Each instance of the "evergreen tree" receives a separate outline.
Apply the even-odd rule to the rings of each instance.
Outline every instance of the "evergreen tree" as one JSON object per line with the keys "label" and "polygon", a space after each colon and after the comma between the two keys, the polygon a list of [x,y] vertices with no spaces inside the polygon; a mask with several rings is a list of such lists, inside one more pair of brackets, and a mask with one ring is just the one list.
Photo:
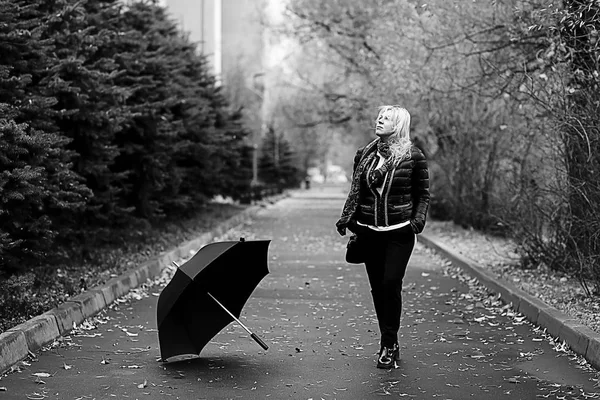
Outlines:
{"label": "evergreen tree", "polygon": [[218,108],[221,112],[221,117],[217,119],[216,126],[224,132],[221,145],[218,149],[219,151],[216,158],[221,161],[219,168],[220,193],[224,195],[230,196],[235,199],[240,199],[246,195],[249,191],[252,178],[252,164],[253,150],[251,146],[247,144],[248,131],[242,126],[242,114],[241,109],[235,112],[229,113],[223,104]]}
{"label": "evergreen tree", "polygon": [[132,88],[132,94],[127,101],[134,114],[132,121],[118,137],[125,153],[118,159],[120,167],[133,169],[129,191],[136,196],[134,204],[143,216],[149,217],[195,209],[217,194],[222,194],[238,180],[238,165],[245,150],[244,140],[247,133],[240,124],[240,116],[230,112],[213,75],[209,75],[206,57],[198,56],[195,44],[182,34],[163,8],[157,6],[152,2],[136,2],[124,14],[123,22],[125,26],[134,28],[134,34],[130,36],[125,44],[126,56],[117,55],[117,61],[127,72],[118,79],[118,84]]}
{"label": "evergreen tree", "polygon": [[176,177],[168,187],[164,197],[165,203],[170,209],[182,211],[194,209],[203,204],[209,199],[218,194],[235,196],[239,192],[248,190],[251,179],[250,152],[246,143],[247,132],[241,124],[241,111],[232,112],[213,76],[209,72],[208,62],[205,57],[197,53],[196,45],[180,34],[171,38],[170,48],[176,50],[180,64],[179,69],[172,69],[176,73],[172,82],[172,93],[181,101],[170,109],[175,121],[181,121],[183,129],[179,135],[174,157]]}
{"label": "evergreen tree", "polygon": [[230,110],[214,78],[209,72],[206,59],[196,54],[196,47],[182,34],[163,8],[148,0],[125,4],[117,0],[40,0],[32,3],[24,0],[0,0],[0,202],[0,271],[41,258],[57,238],[70,241],[75,235],[103,240],[114,236],[112,228],[169,214],[194,210],[216,194],[232,195],[247,190],[250,180],[250,149],[246,144],[247,132],[241,124],[241,114]]}
{"label": "evergreen tree", "polygon": [[168,185],[178,179],[172,161],[173,152],[177,145],[177,137],[181,134],[182,124],[174,119],[171,110],[183,101],[174,94],[172,82],[181,64],[177,47],[173,46],[173,38],[177,36],[176,24],[168,19],[164,10],[150,2],[135,2],[125,9],[120,20],[118,30],[126,33],[121,36],[113,48],[115,61],[123,72],[115,77],[115,83],[130,91],[126,103],[131,113],[131,117],[116,137],[116,143],[121,149],[121,153],[116,159],[114,171],[127,174],[128,178],[123,186],[126,202],[135,208],[139,217],[150,218],[161,216],[163,212],[161,204],[164,200],[161,196]]}
{"label": "evergreen tree", "polygon": [[269,127],[268,131],[263,139],[263,143],[259,165],[259,178],[264,182],[271,185],[275,185],[280,188],[287,188],[299,185],[301,179],[299,170],[295,165],[294,158],[294,154],[289,143],[285,138],[283,134],[276,133],[273,127]]}
{"label": "evergreen tree", "polygon": [[56,100],[46,94],[42,80],[46,71],[52,66],[48,54],[52,54],[53,49],[41,36],[44,26],[42,15],[36,7],[27,1],[14,1],[0,0],[0,210],[0,235],[2,239],[0,251],[0,269],[9,272],[24,267],[28,261],[40,260],[52,244],[57,232],[56,222],[67,212],[79,211],[91,194],[70,169],[72,153],[65,148],[69,141],[57,131],[52,119],[52,107]]}
{"label": "evergreen tree", "polygon": [[222,159],[214,154],[220,150],[222,131],[215,126],[218,117],[213,102],[218,93],[215,78],[208,73],[208,63],[205,57],[196,54],[196,46],[180,34],[172,38],[170,46],[177,49],[177,56],[180,63],[173,80],[171,89],[180,101],[171,110],[173,117],[181,126],[173,159],[177,179],[171,182],[164,197],[166,203],[171,210],[176,211],[191,210],[203,204],[210,198],[220,192],[220,178],[218,174],[218,166]]}
{"label": "evergreen tree", "polygon": [[69,146],[77,155],[74,161],[74,171],[82,176],[94,195],[83,213],[76,218],[80,228],[87,232],[81,237],[92,237],[96,240],[108,238],[111,233],[110,228],[130,222],[131,208],[127,208],[120,196],[120,188],[126,174],[112,171],[111,167],[120,151],[115,144],[115,136],[129,116],[122,104],[127,96],[125,89],[115,84],[114,79],[120,72],[112,58],[114,54],[113,46],[119,33],[116,29],[121,13],[122,3],[114,0],[98,1],[53,0],[44,2],[40,9],[48,17],[43,35],[54,47],[52,67],[43,81],[48,91],[58,102],[54,105],[56,123],[61,132],[72,140]]}

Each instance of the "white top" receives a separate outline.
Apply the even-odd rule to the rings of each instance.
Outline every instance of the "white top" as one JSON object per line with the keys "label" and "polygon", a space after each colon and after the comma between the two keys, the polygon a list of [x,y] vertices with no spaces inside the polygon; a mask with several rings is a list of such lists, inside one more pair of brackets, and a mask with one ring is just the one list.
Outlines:
{"label": "white top", "polygon": [[376,231],[389,231],[401,228],[406,226],[410,224],[410,221],[408,221],[401,223],[383,227],[379,227],[370,225],[363,224],[357,221],[357,224],[364,226]]}
{"label": "white top", "polygon": [[[377,152],[378,160],[378,162],[374,169],[376,169],[380,167],[384,164],[385,160],[385,159],[381,154],[380,152]],[[383,189],[383,182],[385,182],[385,176],[380,187],[379,185],[376,189],[379,193],[381,196]]]}

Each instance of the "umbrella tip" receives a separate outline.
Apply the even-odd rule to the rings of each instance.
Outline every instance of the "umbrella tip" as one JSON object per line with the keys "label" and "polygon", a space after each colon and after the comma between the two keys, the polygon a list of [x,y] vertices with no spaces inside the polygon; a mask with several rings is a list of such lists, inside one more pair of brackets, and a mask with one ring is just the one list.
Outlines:
{"label": "umbrella tip", "polygon": [[245,242],[245,238],[244,237],[240,237],[240,242]]}

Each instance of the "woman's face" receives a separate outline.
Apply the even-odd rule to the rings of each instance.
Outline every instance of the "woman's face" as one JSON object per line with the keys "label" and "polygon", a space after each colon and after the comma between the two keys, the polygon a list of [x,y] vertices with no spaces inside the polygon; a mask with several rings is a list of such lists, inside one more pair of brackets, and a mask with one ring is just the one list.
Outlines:
{"label": "woman's face", "polygon": [[394,133],[395,129],[395,125],[393,122],[393,116],[391,110],[384,110],[379,113],[376,123],[376,127],[375,131],[376,135],[381,137],[383,136],[387,137]]}

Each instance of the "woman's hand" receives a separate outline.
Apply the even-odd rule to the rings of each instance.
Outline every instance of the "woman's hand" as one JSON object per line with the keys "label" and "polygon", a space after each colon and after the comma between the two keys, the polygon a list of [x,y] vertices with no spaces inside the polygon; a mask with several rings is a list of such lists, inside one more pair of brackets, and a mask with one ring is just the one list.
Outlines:
{"label": "woman's hand", "polygon": [[357,232],[357,224],[356,220],[352,219],[348,221],[347,228],[350,232],[356,234]]}
{"label": "woman's hand", "polygon": [[424,223],[419,219],[411,219],[410,221],[410,225],[412,229],[415,234],[419,234],[423,231],[424,227]]}
{"label": "woman's hand", "polygon": [[349,224],[350,223],[344,223],[341,219],[336,222],[336,229],[338,233],[342,236],[344,236],[346,235],[346,231]]}

